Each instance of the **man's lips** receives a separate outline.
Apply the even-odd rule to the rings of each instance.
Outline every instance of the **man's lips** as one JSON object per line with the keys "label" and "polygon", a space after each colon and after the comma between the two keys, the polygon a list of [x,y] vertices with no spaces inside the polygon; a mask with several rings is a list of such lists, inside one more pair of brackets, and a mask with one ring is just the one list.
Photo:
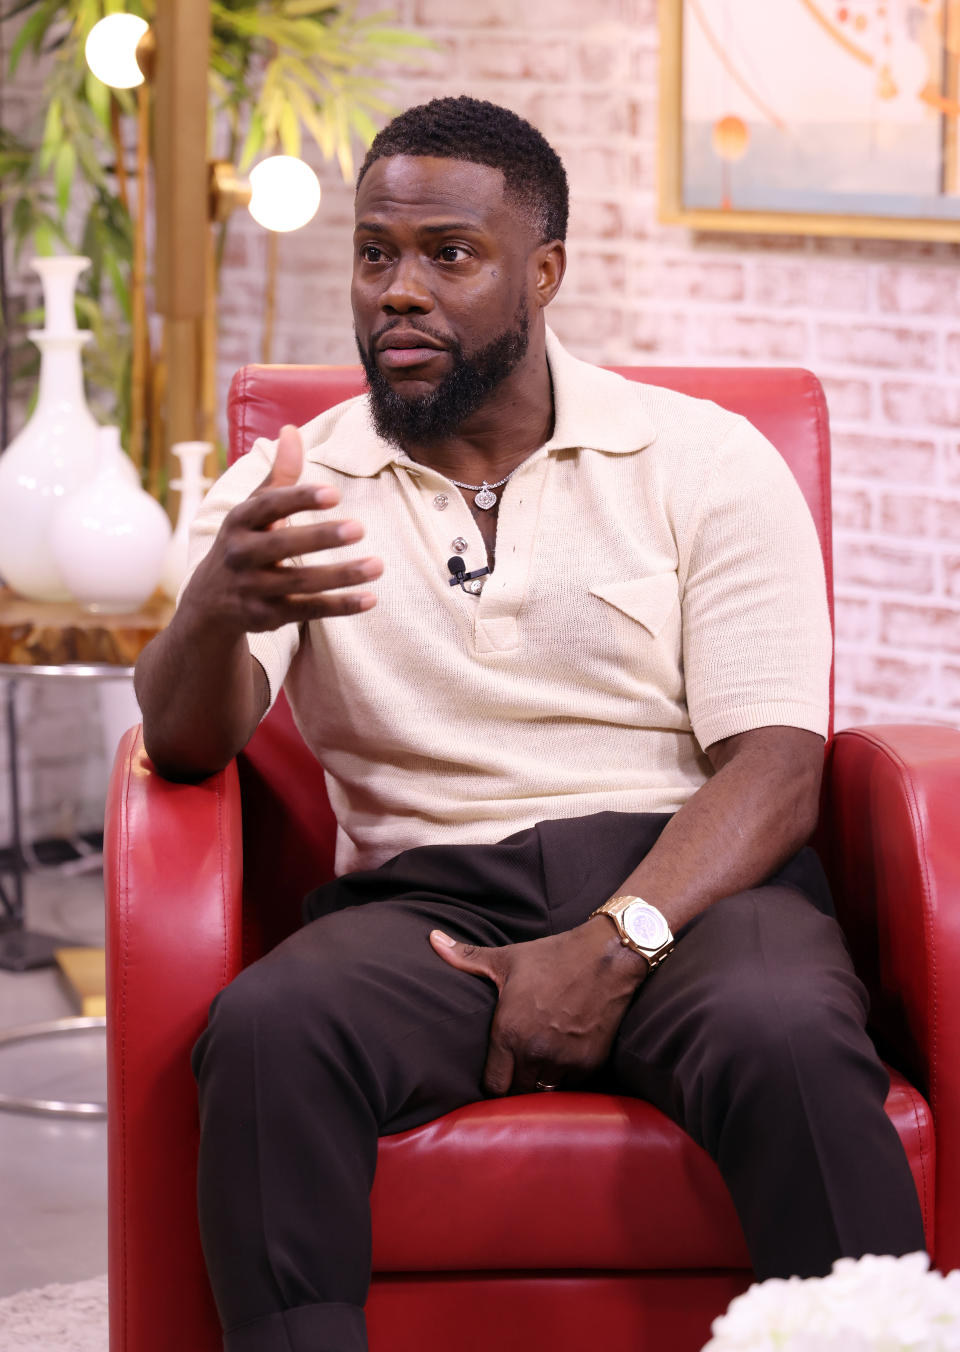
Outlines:
{"label": "man's lips", "polygon": [[381,363],[387,367],[400,368],[418,365],[430,361],[446,350],[442,344],[424,334],[414,331],[399,332],[391,331],[378,340],[376,347]]}
{"label": "man's lips", "polygon": [[393,368],[400,368],[413,366],[426,363],[442,355],[443,349],[428,347],[388,347],[379,350],[379,359],[383,365]]}

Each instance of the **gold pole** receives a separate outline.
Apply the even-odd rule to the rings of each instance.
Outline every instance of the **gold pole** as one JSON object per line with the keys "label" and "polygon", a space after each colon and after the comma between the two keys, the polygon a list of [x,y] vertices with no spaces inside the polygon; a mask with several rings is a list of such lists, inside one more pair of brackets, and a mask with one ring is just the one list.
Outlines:
{"label": "gold pole", "polygon": [[148,388],[150,381],[150,346],[146,299],[146,243],[150,114],[148,85],[144,84],[137,88],[137,176],[136,185],[137,203],[134,230],[134,245],[131,284],[132,335],[131,402],[129,454],[135,465],[142,473],[145,447],[148,437]]}
{"label": "gold pole", "polygon": [[[204,327],[208,298],[209,169],[208,164],[208,81],[210,22],[209,0],[158,0],[155,17],[154,131],[156,199],[156,307],[164,322],[165,372],[165,442],[162,465],[169,463],[169,446],[176,441],[197,439],[203,432],[203,369]],[[151,478],[158,482],[162,463],[153,458]]]}
{"label": "gold pole", "polygon": [[150,451],[148,481],[150,485],[159,480],[163,463],[164,449],[167,443],[166,432],[166,375],[165,336],[161,335],[157,353],[151,371],[149,404],[150,408],[150,438],[149,443]]}
{"label": "gold pole", "polygon": [[264,317],[261,350],[261,362],[266,365],[272,363],[273,339],[274,335],[279,245],[279,234],[274,231],[267,231],[267,271],[264,300]]}
{"label": "gold pole", "polygon": [[207,226],[206,239],[207,260],[206,275],[206,301],[203,319],[202,388],[202,439],[211,443],[213,448],[205,460],[204,473],[207,477],[216,478],[219,472],[217,452],[217,347],[218,331],[216,242],[213,224]]}

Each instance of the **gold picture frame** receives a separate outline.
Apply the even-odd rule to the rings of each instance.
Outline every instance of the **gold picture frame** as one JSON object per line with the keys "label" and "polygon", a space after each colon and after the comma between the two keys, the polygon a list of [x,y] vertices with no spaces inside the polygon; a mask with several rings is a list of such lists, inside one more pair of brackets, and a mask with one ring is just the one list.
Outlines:
{"label": "gold picture frame", "polygon": [[[940,191],[929,194],[929,216],[913,208],[924,203],[914,191],[899,199],[885,191],[859,194],[836,190],[836,209],[781,209],[756,200],[764,194],[759,170],[754,168],[753,192],[744,203],[732,190],[719,202],[704,200],[714,189],[718,172],[728,185],[741,171],[732,167],[753,152],[752,132],[758,144],[766,137],[767,164],[774,164],[773,179],[784,163],[772,161],[770,119],[789,134],[782,142],[790,151],[809,128],[789,125],[749,83],[723,48],[718,25],[710,24],[714,9],[728,3],[741,30],[752,9],[760,27],[778,9],[780,19],[796,25],[801,14],[810,27],[809,42],[821,41],[826,65],[848,58],[852,85],[862,89],[866,73],[880,88],[878,107],[887,114],[922,75],[911,42],[910,73],[897,84],[897,72],[886,56],[895,50],[887,16],[894,8],[894,0],[873,0],[876,22],[889,25],[873,49],[841,28],[838,15],[867,23],[868,3],[844,5],[841,0],[664,0],[659,0],[661,52],[659,156],[659,215],[662,222],[702,230],[960,242],[960,0],[903,0],[898,12],[917,22],[916,9],[943,27],[942,72],[937,88],[929,79],[908,96],[925,104],[920,112],[905,103],[898,117],[913,120],[909,129],[898,126],[886,138],[897,145],[898,156],[890,159],[890,182],[905,168],[930,180],[939,171]],[[700,121],[687,117],[684,79],[689,73],[685,59],[699,45],[701,57],[708,49],[722,71],[726,100],[745,115],[720,115],[709,129],[703,115],[709,104],[708,80],[699,79],[694,96],[700,102]],[[834,184],[842,172],[842,126],[826,147]],[[753,68],[779,92],[775,71],[753,54]],[[887,203],[887,212],[849,209],[861,199]],[[939,120],[938,165],[933,164],[930,117]],[[796,55],[784,41],[785,77],[796,72]],[[808,196],[830,202],[831,192],[811,183]],[[921,122],[926,161],[910,148],[910,137],[921,140]],[[814,129],[825,143],[832,125],[821,121]],[[889,205],[901,201],[911,214],[895,214]],[[850,159],[852,176],[862,171],[863,161]],[[779,196],[789,200],[792,187],[780,183]],[[685,42],[687,24],[696,25],[697,35]],[[727,165],[708,165],[710,151]],[[883,180],[882,158],[871,171]],[[846,87],[842,93],[848,107],[854,95]],[[762,54],[776,60],[775,47]],[[851,132],[863,128],[852,121],[848,124]],[[822,118],[823,100],[814,105]],[[803,164],[815,162],[807,152]]]}

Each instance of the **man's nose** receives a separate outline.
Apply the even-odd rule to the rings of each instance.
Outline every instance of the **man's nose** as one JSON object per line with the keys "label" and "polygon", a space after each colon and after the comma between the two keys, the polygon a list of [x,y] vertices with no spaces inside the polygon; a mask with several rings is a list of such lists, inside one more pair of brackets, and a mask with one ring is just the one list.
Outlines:
{"label": "man's nose", "polygon": [[400,259],[391,271],[388,285],[382,293],[380,300],[381,307],[385,312],[398,313],[426,313],[434,309],[434,299],[424,276],[422,265],[415,259]]}

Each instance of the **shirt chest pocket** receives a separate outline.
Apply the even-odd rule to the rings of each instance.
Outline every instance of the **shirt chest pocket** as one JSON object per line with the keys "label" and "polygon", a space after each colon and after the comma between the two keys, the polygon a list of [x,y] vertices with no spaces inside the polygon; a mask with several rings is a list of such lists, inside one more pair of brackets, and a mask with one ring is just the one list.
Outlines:
{"label": "shirt chest pocket", "polygon": [[679,596],[676,572],[671,571],[651,575],[643,578],[623,580],[591,586],[589,592],[641,625],[655,638],[678,608]]}

